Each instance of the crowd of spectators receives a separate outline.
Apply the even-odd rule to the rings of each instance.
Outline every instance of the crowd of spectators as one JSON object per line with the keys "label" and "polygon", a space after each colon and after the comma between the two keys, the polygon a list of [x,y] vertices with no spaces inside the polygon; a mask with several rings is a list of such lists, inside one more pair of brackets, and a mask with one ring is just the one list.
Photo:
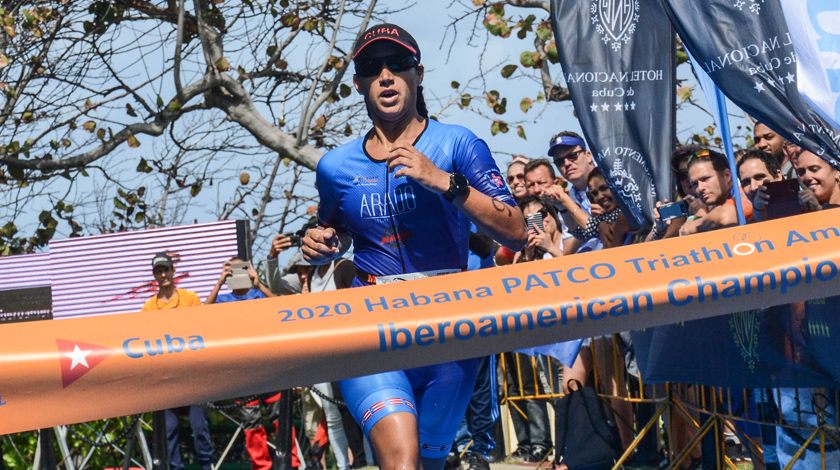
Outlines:
{"label": "crowd of spectators", "polygon": [[[623,214],[604,174],[596,165],[582,137],[571,131],[561,132],[551,140],[547,158],[515,157],[506,170],[508,185],[529,226],[528,244],[518,253],[499,246],[480,233],[472,233],[470,269],[529,262],[710,231],[738,224],[737,196],[748,223],[840,206],[840,173],[817,156],[785,140],[761,122],[755,126],[755,147],[739,154],[737,175],[732,175],[725,155],[693,144],[675,149],[671,161],[675,187],[659,208],[673,200],[684,207],[678,216],[661,217],[658,211],[650,230],[634,230]],[[552,401],[544,396],[569,392],[569,383],[599,384],[603,393],[612,396],[623,396],[637,371],[631,361],[623,361],[632,345],[628,335],[581,340],[580,349],[574,360],[562,365],[543,356],[532,357],[516,352],[482,359],[478,381],[469,408],[446,464],[448,469],[487,470],[492,459],[499,458],[492,432],[499,413],[498,398],[505,383],[507,397],[525,397],[508,403],[518,446],[506,458],[514,461],[543,462],[552,456],[561,469],[565,458],[554,445],[549,424]],[[340,393],[335,384],[321,383],[300,390],[303,430],[296,435],[307,437],[307,456],[298,451],[293,433],[293,467],[326,468],[325,448],[329,445],[339,470],[375,465],[375,458],[356,423],[341,403]],[[311,266],[298,253],[285,271],[276,264],[279,253],[293,248],[292,238],[280,234],[272,241],[264,285],[254,267],[247,261],[248,286],[232,288],[226,293],[219,293],[233,274],[232,264],[243,261],[235,258],[222,265],[219,279],[205,303],[219,303],[349,288],[357,272],[350,256],[322,266]],[[274,465],[260,408],[265,407],[276,426],[276,405],[282,395],[276,391],[242,403],[241,414],[247,449],[254,469],[270,469]],[[196,459],[203,469],[211,469],[213,452],[205,409],[194,405],[184,410],[167,410],[166,421],[170,468],[182,468],[178,439],[179,412],[187,412],[195,439]],[[170,256],[161,252],[151,261],[159,292],[146,303],[144,310],[187,307],[201,304],[196,294],[174,286],[175,264]],[[627,448],[635,438],[634,408],[628,400],[615,399],[610,401],[622,445]],[[776,443],[763,435],[766,468],[780,468],[797,448],[780,433]],[[796,201],[783,212],[777,211],[767,184],[796,179]],[[791,398],[808,392],[788,390],[775,405],[782,415],[792,412]],[[693,432],[676,419],[672,432],[685,444]],[[699,466],[699,450],[682,463],[686,468]],[[767,402],[767,394],[757,393],[756,402]],[[806,454],[805,461],[809,469],[815,458]],[[647,464],[661,457],[645,455]]]}

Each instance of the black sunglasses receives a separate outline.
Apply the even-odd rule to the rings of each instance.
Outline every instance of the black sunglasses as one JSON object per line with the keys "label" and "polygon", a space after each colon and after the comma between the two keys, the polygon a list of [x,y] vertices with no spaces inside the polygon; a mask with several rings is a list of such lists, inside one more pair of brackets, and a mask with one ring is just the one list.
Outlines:
{"label": "black sunglasses", "polygon": [[355,61],[355,74],[361,77],[373,77],[377,76],[381,73],[383,65],[387,67],[390,71],[395,73],[406,71],[420,64],[416,56],[411,54],[399,54],[378,58],[363,59]]}
{"label": "black sunglasses", "polygon": [[553,160],[556,166],[559,167],[563,166],[566,160],[573,161],[577,160],[581,153],[585,152],[584,148],[579,150],[572,152],[565,156],[554,156]]}

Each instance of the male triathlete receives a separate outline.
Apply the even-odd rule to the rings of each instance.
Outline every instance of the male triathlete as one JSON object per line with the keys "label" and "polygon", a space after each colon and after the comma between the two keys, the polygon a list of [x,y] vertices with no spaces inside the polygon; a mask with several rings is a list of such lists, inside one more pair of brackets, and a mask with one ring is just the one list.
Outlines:
{"label": "male triathlete", "polygon": [[[369,29],[354,43],[355,87],[363,96],[374,127],[366,136],[329,152],[321,159],[316,173],[321,203],[319,211],[321,226],[308,231],[302,248],[306,258],[317,264],[326,263],[341,255],[353,242],[357,272],[354,286],[393,281],[393,277],[418,278],[435,271],[457,272],[467,269],[469,222],[474,222],[479,230],[512,249],[520,250],[527,238],[524,219],[507,188],[486,144],[465,128],[429,120],[422,93],[423,68],[417,43],[404,29],[392,24],[384,24]],[[371,440],[381,469],[420,469],[429,470],[441,470],[474,386],[477,363],[474,359],[341,381],[340,386],[348,406]]]}

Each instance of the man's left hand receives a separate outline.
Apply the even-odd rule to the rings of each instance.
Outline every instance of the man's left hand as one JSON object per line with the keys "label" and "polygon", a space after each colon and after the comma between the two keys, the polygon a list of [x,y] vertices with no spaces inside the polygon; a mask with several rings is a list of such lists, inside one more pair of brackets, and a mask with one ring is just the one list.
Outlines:
{"label": "man's left hand", "polygon": [[250,260],[249,262],[248,275],[254,288],[259,288],[260,283],[261,283],[258,275],[251,262]]}
{"label": "man's left hand", "polygon": [[698,232],[698,227],[700,223],[700,218],[694,218],[686,221],[682,226],[679,231],[680,236],[690,235]]}
{"label": "man's left hand", "polygon": [[408,144],[397,143],[391,148],[387,163],[390,171],[396,170],[394,177],[401,177],[405,176],[411,178],[430,191],[438,194],[442,194],[449,190],[450,182],[449,184],[450,175],[437,167],[426,156],[415,149],[412,145]]}

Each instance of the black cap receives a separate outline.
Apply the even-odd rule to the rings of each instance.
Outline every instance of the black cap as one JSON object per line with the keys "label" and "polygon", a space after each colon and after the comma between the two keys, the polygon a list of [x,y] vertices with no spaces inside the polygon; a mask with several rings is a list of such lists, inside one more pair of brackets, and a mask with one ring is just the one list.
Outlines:
{"label": "black cap", "polygon": [[171,269],[175,267],[172,258],[168,254],[164,252],[159,253],[155,254],[152,260],[152,265],[153,269],[158,266],[162,265],[167,266]]}
{"label": "black cap", "polygon": [[357,39],[353,49],[353,59],[355,60],[366,46],[378,40],[386,39],[398,43],[416,56],[419,62],[421,56],[419,47],[415,39],[406,31],[402,28],[394,24],[386,23],[371,27]]}

